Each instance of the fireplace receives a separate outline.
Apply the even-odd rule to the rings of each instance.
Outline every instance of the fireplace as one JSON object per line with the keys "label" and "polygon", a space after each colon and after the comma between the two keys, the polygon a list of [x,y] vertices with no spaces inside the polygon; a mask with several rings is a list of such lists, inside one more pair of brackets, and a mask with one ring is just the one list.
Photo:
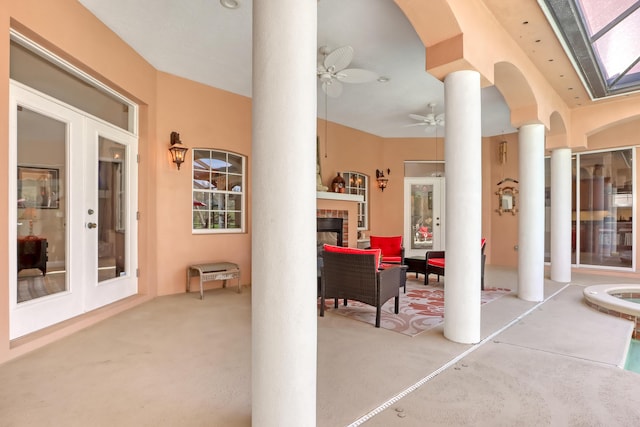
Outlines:
{"label": "fireplace", "polygon": [[323,244],[329,244],[339,246],[343,246],[343,237],[344,231],[343,218],[337,218],[329,217],[325,218],[317,217],[317,239],[318,251],[319,255]]}
{"label": "fireplace", "polygon": [[[348,246],[348,241],[349,235],[348,231],[349,221],[349,212],[344,210],[317,209],[317,221],[318,243],[319,244],[322,237],[322,242],[339,246]],[[337,237],[338,230],[341,230],[339,237],[339,242]]]}

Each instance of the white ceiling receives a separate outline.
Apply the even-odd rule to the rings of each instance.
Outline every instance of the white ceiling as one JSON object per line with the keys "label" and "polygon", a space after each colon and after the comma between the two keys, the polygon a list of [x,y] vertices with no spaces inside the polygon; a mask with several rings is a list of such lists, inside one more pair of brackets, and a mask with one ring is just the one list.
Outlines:
{"label": "white ceiling", "polygon": [[[391,79],[386,83],[344,84],[344,89],[339,98],[329,98],[326,110],[325,97],[319,85],[318,116],[334,122],[382,137],[415,137],[436,136],[435,126],[408,126],[417,122],[407,116],[412,113],[424,115],[429,112],[428,103],[436,102],[435,114],[444,112],[444,84],[425,72],[425,49],[409,22],[392,0],[319,0],[318,5],[318,47],[327,46],[331,49],[350,44],[354,49],[354,59],[348,68],[364,68]],[[250,0],[238,0],[240,7],[234,10],[223,8],[218,0],[109,0],[78,0],[157,69],[244,96],[251,97],[252,23],[252,4]],[[509,124],[509,111],[501,95],[493,86],[482,90],[482,136],[491,136],[516,131]],[[444,128],[438,127],[438,136],[442,136]]]}

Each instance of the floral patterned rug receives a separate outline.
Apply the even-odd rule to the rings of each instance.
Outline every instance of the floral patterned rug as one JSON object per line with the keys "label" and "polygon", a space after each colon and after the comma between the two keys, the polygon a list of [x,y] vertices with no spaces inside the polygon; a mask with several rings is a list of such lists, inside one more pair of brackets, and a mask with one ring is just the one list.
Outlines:
{"label": "floral patterned rug", "polygon": [[[415,336],[440,324],[444,319],[444,285],[433,282],[426,287],[421,280],[414,280],[408,277],[406,295],[401,288],[400,293],[399,315],[393,312],[394,304],[393,298],[386,302],[382,307],[380,327],[410,336]],[[334,300],[325,301],[326,311],[344,316],[374,325],[376,311],[375,307],[356,301],[349,300],[346,308],[341,300],[338,309],[334,309]],[[511,289],[501,288],[486,288],[481,293],[481,304],[486,304],[510,293]]]}

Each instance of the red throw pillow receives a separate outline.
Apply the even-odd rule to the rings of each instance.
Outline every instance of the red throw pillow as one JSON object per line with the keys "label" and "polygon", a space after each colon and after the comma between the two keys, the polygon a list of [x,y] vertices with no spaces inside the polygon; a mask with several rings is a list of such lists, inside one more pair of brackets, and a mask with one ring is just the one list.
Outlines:
{"label": "red throw pillow", "polygon": [[334,245],[324,244],[324,250],[327,252],[343,253],[354,254],[374,254],[376,257],[376,265],[380,267],[382,257],[381,253],[382,253],[380,249],[362,249],[346,247],[336,246]]}

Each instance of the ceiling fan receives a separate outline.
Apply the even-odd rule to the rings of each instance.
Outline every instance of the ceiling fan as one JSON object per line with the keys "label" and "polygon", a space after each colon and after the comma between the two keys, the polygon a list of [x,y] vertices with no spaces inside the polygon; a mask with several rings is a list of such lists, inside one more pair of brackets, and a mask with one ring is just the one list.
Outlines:
{"label": "ceiling fan", "polygon": [[434,103],[429,103],[428,105],[432,111],[425,116],[423,115],[413,114],[409,114],[409,117],[413,119],[419,122],[407,126],[445,126],[444,112],[435,116],[434,111],[436,104]]}
{"label": "ceiling fan", "polygon": [[356,68],[346,68],[352,61],[354,52],[352,47],[347,45],[336,49],[331,52],[327,46],[320,47],[319,52],[323,55],[323,59],[322,63],[318,64],[317,75],[322,85],[323,92],[331,97],[337,97],[341,95],[343,87],[341,83],[364,83],[376,80],[378,76],[372,71]]}

